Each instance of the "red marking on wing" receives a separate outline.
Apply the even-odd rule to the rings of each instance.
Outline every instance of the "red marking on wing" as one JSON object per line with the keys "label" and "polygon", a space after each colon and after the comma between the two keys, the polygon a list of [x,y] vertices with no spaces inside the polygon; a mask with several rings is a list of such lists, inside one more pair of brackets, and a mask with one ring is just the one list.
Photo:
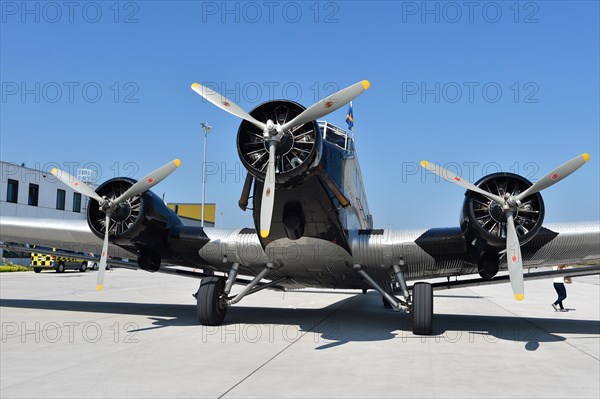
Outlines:
{"label": "red marking on wing", "polygon": [[457,176],[457,177],[454,178],[455,181],[460,182],[461,180],[461,178]]}
{"label": "red marking on wing", "polygon": [[329,101],[325,103],[325,108],[329,108],[333,106],[334,103],[331,101]]}
{"label": "red marking on wing", "polygon": [[80,185],[79,184],[78,182],[74,182],[74,186],[76,187]]}
{"label": "red marking on wing", "polygon": [[514,254],[512,257],[512,262],[515,263],[517,262],[517,258]]}
{"label": "red marking on wing", "polygon": [[551,177],[552,180],[556,180],[559,176],[559,175],[558,173],[554,173]]}
{"label": "red marking on wing", "polygon": [[149,184],[153,182],[155,180],[151,177],[147,179],[147,183],[149,183]]}
{"label": "red marking on wing", "polygon": [[231,104],[226,101],[223,101],[222,104],[227,107],[231,106],[229,105]]}
{"label": "red marking on wing", "polygon": [[266,196],[269,197],[271,193],[271,189],[269,188],[267,188],[266,192]]}

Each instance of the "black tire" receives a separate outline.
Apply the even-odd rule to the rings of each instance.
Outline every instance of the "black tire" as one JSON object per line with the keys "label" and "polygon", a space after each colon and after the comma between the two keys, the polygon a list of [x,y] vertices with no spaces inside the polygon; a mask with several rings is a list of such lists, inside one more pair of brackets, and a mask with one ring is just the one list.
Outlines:
{"label": "black tire", "polygon": [[59,262],[56,268],[56,272],[59,273],[63,273],[65,270],[65,266],[63,261]]}
{"label": "black tire", "polygon": [[413,333],[417,335],[431,335],[433,330],[433,293],[431,284],[422,282],[414,284],[413,289],[413,302],[412,306],[413,322]]}
{"label": "black tire", "polygon": [[216,277],[206,277],[201,280],[201,283],[196,296],[197,302],[197,313],[200,324],[208,326],[217,326],[222,324],[227,312],[227,307],[221,299],[222,294],[225,286],[225,282],[223,279]]}
{"label": "black tire", "polygon": [[35,273],[40,273],[42,269],[37,267],[34,267],[33,270]]}
{"label": "black tire", "polygon": [[81,272],[85,272],[87,269],[87,261],[83,261],[80,267],[79,271]]}
{"label": "black tire", "polygon": [[97,262],[94,262],[93,267],[92,265],[92,270],[98,270],[98,266]]}

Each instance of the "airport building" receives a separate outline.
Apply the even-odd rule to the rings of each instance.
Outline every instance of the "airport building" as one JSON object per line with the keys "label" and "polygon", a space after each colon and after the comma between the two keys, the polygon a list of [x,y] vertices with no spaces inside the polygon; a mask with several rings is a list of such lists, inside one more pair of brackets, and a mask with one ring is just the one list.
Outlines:
{"label": "airport building", "polygon": [[[88,197],[76,192],[61,182],[50,173],[50,169],[46,171],[29,168],[23,164],[19,165],[14,163],[0,162],[1,170],[0,195],[0,217],[9,216],[68,219],[86,219],[87,215]],[[80,180],[87,181],[91,176],[91,171],[87,169],[78,169],[77,176]]]}
{"label": "airport building", "polygon": [[[202,218],[202,204],[194,203],[168,203],[167,206],[177,214],[182,220],[185,225],[196,226],[201,226]],[[205,222],[205,227],[214,227],[216,220],[216,203],[205,203],[205,212],[204,216]]]}
{"label": "airport building", "polygon": [[[71,188],[61,182],[49,172],[54,166],[50,167],[45,171],[30,168],[26,166],[7,162],[0,162],[1,170],[0,195],[0,217],[11,216],[40,218],[67,219],[86,219],[89,198],[76,192]],[[168,207],[177,213],[186,225],[201,225],[202,215],[202,205],[198,203],[168,203]],[[208,202],[205,206],[205,226],[214,228],[216,216],[216,204]],[[95,187],[91,182],[94,177],[90,169],[77,169],[75,173],[78,179]]]}

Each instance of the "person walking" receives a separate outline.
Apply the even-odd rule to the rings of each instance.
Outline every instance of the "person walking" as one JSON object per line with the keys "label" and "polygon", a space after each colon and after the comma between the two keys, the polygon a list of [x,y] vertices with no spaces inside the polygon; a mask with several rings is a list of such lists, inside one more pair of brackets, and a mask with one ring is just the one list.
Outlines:
{"label": "person walking", "polygon": [[[558,295],[557,299],[552,305],[555,311],[559,311],[564,312],[568,310],[563,307],[563,300],[567,298],[566,288],[564,284],[565,282],[570,283],[570,278],[561,276],[554,278],[553,283],[555,289]],[[554,268],[554,270],[561,270],[566,269],[566,265],[559,265]]]}

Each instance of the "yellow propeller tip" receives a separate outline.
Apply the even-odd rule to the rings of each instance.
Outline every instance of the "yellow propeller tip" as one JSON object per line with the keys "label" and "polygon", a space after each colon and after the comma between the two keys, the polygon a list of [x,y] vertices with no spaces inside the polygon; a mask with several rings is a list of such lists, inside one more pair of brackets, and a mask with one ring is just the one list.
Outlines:
{"label": "yellow propeller tip", "polygon": [[421,166],[425,168],[427,166],[428,162],[425,160],[424,160],[420,162]]}
{"label": "yellow propeller tip", "polygon": [[196,83],[194,83],[191,85],[192,89],[196,89],[200,87],[200,84]]}
{"label": "yellow propeller tip", "polygon": [[524,294],[516,294],[514,295],[516,300],[521,301],[524,299]]}
{"label": "yellow propeller tip", "polygon": [[53,168],[50,173],[51,173],[51,174],[56,176],[58,171],[58,168]]}
{"label": "yellow propeller tip", "polygon": [[364,80],[361,82],[365,90],[369,89],[370,85],[370,82],[368,80]]}
{"label": "yellow propeller tip", "polygon": [[101,291],[103,289],[103,285],[99,284],[100,285],[97,285],[96,289],[98,290],[96,291]]}
{"label": "yellow propeller tip", "polygon": [[176,166],[176,167],[180,167],[181,162],[180,159],[176,159],[173,161]]}
{"label": "yellow propeller tip", "polygon": [[269,234],[269,230],[262,230],[261,229],[260,234],[262,238],[266,238]]}
{"label": "yellow propeller tip", "polygon": [[590,156],[588,153],[583,153],[585,154],[582,154],[582,156],[586,163],[588,160],[589,162]]}

